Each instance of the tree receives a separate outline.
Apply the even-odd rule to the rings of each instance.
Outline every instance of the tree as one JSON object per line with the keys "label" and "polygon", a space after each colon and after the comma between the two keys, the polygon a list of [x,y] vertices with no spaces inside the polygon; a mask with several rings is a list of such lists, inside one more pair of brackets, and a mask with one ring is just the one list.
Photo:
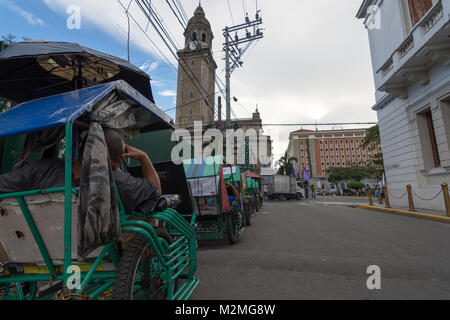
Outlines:
{"label": "tree", "polygon": [[359,181],[352,181],[348,183],[347,184],[347,188],[357,190],[364,188],[365,188],[365,187],[364,183],[363,183]]}
{"label": "tree", "polygon": [[384,169],[383,154],[380,152],[376,152],[381,145],[381,141],[379,127],[380,126],[376,125],[367,130],[367,133],[363,144],[360,145],[361,148],[368,148],[369,151],[375,151],[374,158],[370,159],[370,163],[368,167],[372,173],[373,177],[381,178],[382,174],[384,173]]}
{"label": "tree", "polygon": [[283,175],[292,175],[292,164],[291,166],[292,161],[296,161],[298,164],[298,159],[295,157],[289,157],[287,150],[284,155],[278,160],[280,168],[279,166],[278,174]]}

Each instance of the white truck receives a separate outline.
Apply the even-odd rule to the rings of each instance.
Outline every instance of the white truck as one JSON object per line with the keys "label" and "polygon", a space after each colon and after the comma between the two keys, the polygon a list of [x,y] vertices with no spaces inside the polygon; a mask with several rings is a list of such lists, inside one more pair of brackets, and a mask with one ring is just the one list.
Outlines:
{"label": "white truck", "polygon": [[296,180],[296,178],[291,176],[277,175],[268,175],[266,176],[262,176],[262,180],[263,190],[267,190],[269,199],[273,199],[282,200],[288,199],[286,200],[295,199],[300,200],[305,196],[304,188],[302,183]]}

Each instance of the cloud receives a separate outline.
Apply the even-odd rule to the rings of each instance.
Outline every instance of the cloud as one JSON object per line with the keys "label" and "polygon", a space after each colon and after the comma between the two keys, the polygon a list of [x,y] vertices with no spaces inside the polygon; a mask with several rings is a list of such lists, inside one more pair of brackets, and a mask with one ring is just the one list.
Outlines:
{"label": "cloud", "polygon": [[141,67],[140,65],[140,69],[149,74],[153,71],[157,69],[158,68],[158,64],[155,60],[154,62],[146,61]]}
{"label": "cloud", "polygon": [[161,91],[157,93],[162,96],[172,97],[176,97],[177,93],[173,90],[164,90],[166,91]]}
{"label": "cloud", "polygon": [[4,4],[5,5],[11,10],[15,12],[25,19],[29,24],[33,25],[37,25],[44,26],[45,24],[43,20],[37,17],[32,13],[28,11],[25,10],[16,4],[11,1],[5,0],[0,0],[0,4]]}

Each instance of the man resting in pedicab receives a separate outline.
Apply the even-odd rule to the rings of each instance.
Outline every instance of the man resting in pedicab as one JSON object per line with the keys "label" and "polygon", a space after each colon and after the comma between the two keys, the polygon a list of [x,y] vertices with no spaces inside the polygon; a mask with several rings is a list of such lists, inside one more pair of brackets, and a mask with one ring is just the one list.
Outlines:
{"label": "man resting in pedicab", "polygon": [[[108,128],[103,128],[114,178],[119,193],[124,205],[126,213],[130,213],[134,211],[146,212],[150,212],[153,206],[153,201],[161,196],[161,186],[159,177],[150,159],[146,153],[136,148],[126,145],[122,136],[117,130]],[[0,176],[0,194],[17,192],[31,190],[43,190],[51,188],[64,186],[64,160],[56,158],[50,159],[42,159]],[[142,167],[143,178],[137,178],[120,170],[121,161],[126,158],[130,158],[139,161]],[[73,183],[77,188],[81,176],[82,164],[82,160],[80,156],[73,164]],[[82,143],[79,155],[83,155],[84,144]]]}

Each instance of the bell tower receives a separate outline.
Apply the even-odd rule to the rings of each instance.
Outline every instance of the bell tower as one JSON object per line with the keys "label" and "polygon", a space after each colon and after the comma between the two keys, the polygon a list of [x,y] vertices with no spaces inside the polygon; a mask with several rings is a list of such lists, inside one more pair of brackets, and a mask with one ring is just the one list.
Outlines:
{"label": "bell tower", "polygon": [[195,121],[203,121],[203,125],[214,124],[215,78],[215,73],[217,66],[213,58],[212,49],[212,45],[213,35],[209,21],[206,18],[203,8],[199,5],[195,11],[193,16],[189,21],[186,29],[184,33],[185,39],[185,47],[181,50],[177,52],[179,59],[176,110],[176,126],[180,128],[188,128],[193,127]]}

